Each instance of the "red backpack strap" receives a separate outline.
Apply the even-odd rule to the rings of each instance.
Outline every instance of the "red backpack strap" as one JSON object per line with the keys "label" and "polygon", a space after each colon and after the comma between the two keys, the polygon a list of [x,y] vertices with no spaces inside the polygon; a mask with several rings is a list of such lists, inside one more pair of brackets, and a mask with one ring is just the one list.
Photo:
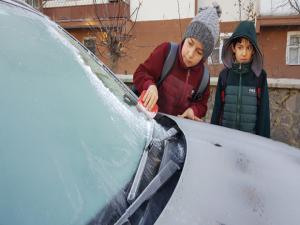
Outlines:
{"label": "red backpack strap", "polygon": [[257,101],[257,105],[260,105],[261,103],[262,86],[262,82],[263,74],[259,74],[261,75],[258,77],[256,77],[256,89]]}
{"label": "red backpack strap", "polygon": [[222,88],[221,91],[221,101],[223,105],[225,101],[225,89]]}
{"label": "red backpack strap", "polygon": [[229,70],[230,69],[226,68],[221,72],[220,79],[221,77],[221,101],[223,106],[225,102],[225,91],[227,84],[227,80],[229,72]]}

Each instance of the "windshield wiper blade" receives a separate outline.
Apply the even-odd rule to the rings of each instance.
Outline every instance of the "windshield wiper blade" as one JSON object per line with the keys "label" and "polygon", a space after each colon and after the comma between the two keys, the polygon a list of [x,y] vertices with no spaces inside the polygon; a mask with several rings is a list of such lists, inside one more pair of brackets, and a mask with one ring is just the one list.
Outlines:
{"label": "windshield wiper blade", "polygon": [[174,128],[170,128],[161,139],[153,138],[153,133],[151,139],[146,145],[142,155],[141,159],[139,163],[138,168],[136,173],[132,184],[128,195],[127,200],[130,203],[132,203],[136,197],[140,183],[141,182],[143,173],[145,169],[146,163],[148,158],[148,154],[150,150],[154,147],[158,148],[159,149],[161,148],[162,144],[165,140],[167,140],[176,135],[178,131]]}
{"label": "windshield wiper blade", "polygon": [[168,162],[159,172],[144,190],[133,203],[129,206],[125,212],[114,225],[121,225],[129,221],[129,217],[133,215],[136,211],[145,201],[150,199],[157,191],[175,172],[180,169],[180,166],[172,160],[169,160]]}
{"label": "windshield wiper blade", "polygon": [[165,156],[165,154],[170,152],[165,152],[163,157],[162,161],[167,161],[164,165],[161,164],[161,168],[159,169],[158,173],[147,186],[137,198],[136,197],[146,164],[148,156],[149,151],[153,148],[162,148],[164,141],[169,139],[176,135],[179,131],[175,128],[170,128],[161,139],[156,138],[152,138],[145,147],[144,151],[139,164],[134,180],[128,195],[127,200],[131,204],[126,210],[123,215],[119,218],[115,225],[121,225],[127,222],[130,216],[132,216],[136,211],[143,203],[151,198],[158,190],[161,187],[171,178],[176,171],[181,169],[180,165],[176,162],[169,158]]}
{"label": "windshield wiper blade", "polygon": [[147,159],[148,157],[148,150],[144,150],[140,161],[139,164],[137,171],[135,175],[135,177],[128,195],[127,197],[127,201],[130,203],[132,203],[136,197],[139,186],[140,186],[141,178],[145,168]]}

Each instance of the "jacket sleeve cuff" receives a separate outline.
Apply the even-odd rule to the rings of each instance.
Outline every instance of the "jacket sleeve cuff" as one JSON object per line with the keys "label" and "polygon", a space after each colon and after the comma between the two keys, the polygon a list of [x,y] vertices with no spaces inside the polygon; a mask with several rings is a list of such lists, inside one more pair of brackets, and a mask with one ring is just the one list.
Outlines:
{"label": "jacket sleeve cuff", "polygon": [[198,116],[196,117],[201,118],[205,116],[207,111],[207,106],[203,105],[200,105],[196,104],[189,107],[193,110],[195,116]]}
{"label": "jacket sleeve cuff", "polygon": [[148,89],[150,85],[155,85],[155,83],[151,80],[147,80],[149,81],[144,82],[143,86],[143,90],[147,90]]}
{"label": "jacket sleeve cuff", "polygon": [[195,116],[199,117],[200,119],[201,117],[201,116],[199,112],[199,111],[196,106],[192,106],[190,107],[193,111]]}

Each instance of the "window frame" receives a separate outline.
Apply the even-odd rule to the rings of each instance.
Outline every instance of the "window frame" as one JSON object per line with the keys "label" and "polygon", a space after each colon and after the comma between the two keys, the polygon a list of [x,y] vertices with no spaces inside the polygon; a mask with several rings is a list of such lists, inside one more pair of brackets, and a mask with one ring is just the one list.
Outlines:
{"label": "window frame", "polygon": [[[84,37],[83,42],[82,44],[88,49],[89,49],[95,56],[97,51],[96,42],[96,37],[92,36],[88,36],[90,37]],[[94,44],[94,46],[95,52],[94,52],[87,46],[86,46],[85,42],[88,41],[92,41],[90,40],[94,41],[95,46]]]}
{"label": "window frame", "polygon": [[[300,31],[289,31],[288,33],[287,31],[287,35],[286,52],[286,65],[294,65],[299,66],[300,64],[300,41],[298,45],[299,46],[294,45],[292,46],[290,45],[291,37],[293,36],[297,36],[300,40]],[[296,63],[292,63],[290,60],[290,50],[291,48],[295,48],[297,49],[298,47],[298,62]]]}

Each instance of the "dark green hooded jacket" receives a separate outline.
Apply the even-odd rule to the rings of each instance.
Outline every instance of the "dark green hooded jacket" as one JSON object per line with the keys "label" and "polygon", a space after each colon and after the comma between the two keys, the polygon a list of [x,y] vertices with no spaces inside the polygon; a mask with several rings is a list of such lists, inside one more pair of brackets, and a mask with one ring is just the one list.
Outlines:
{"label": "dark green hooded jacket", "polygon": [[[263,68],[263,58],[257,44],[255,28],[253,22],[247,21],[242,21],[229,39],[224,45],[222,51],[222,59],[225,69],[220,73],[217,86],[213,111],[211,121],[211,123],[252,133],[266,137],[270,137],[270,120],[269,101],[267,79],[267,75]],[[247,38],[253,46],[255,50],[251,63],[243,64],[235,63],[234,54],[232,50],[231,45],[234,39],[240,37]],[[225,101],[222,101],[222,89],[224,89],[225,96],[224,97]],[[256,93],[258,90],[259,86],[260,95]]]}

